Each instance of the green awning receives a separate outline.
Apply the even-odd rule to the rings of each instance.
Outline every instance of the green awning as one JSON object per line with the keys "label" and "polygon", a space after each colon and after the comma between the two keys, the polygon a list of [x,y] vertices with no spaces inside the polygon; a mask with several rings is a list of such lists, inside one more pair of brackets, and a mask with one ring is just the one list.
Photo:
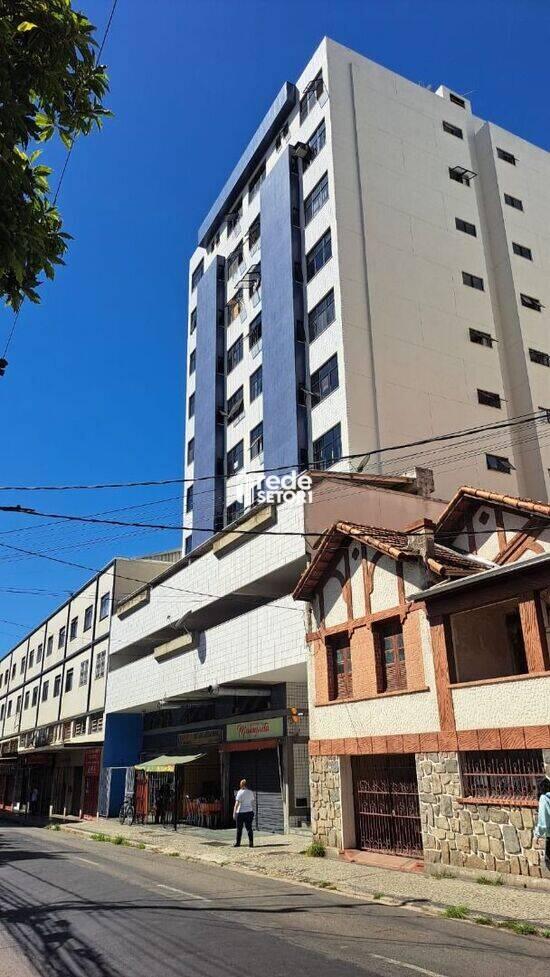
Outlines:
{"label": "green awning", "polygon": [[169,772],[173,773],[176,766],[193,762],[206,755],[203,753],[193,755],[174,756],[170,755],[162,755],[154,759],[135,765],[135,769],[153,773]]}

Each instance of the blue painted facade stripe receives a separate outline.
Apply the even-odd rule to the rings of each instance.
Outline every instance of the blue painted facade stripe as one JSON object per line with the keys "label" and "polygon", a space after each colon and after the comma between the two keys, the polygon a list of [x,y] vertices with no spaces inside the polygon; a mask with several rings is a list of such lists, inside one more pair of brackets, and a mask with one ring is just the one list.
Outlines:
{"label": "blue painted facade stripe", "polygon": [[199,246],[205,247],[213,233],[217,230],[225,216],[237,201],[247,182],[262,159],[269,145],[287,118],[298,100],[298,90],[294,84],[286,82],[281,89],[247,147],[199,229],[198,238]]}

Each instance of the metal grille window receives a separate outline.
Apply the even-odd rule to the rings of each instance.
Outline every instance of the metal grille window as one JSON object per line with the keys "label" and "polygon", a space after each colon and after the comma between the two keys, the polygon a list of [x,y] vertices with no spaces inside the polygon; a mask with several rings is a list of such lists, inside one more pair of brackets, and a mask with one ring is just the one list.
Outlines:
{"label": "metal grille window", "polygon": [[541,312],[543,307],[541,301],[537,298],[528,295],[520,292],[520,298],[522,306],[523,306],[534,311]]}
{"label": "metal grille window", "polygon": [[88,733],[93,734],[101,732],[103,728],[103,715],[101,714],[90,716],[88,724]]}
{"label": "metal grille window", "polygon": [[509,194],[505,193],[504,196],[505,203],[515,209],[522,211],[524,210],[523,203],[520,199],[513,196]]}
{"label": "metal grille window", "polygon": [[506,751],[489,751],[465,752],[459,754],[463,793],[465,797],[475,797],[507,800],[520,799],[536,801],[537,795],[537,782],[544,777],[545,773],[541,750],[508,750]]}
{"label": "metal grille window", "polygon": [[237,390],[227,401],[227,422],[230,423],[235,421],[243,415],[244,411],[244,402],[243,385],[237,389]]}
{"label": "metal grille window", "polygon": [[531,261],[533,260],[532,255],[532,251],[531,249],[516,242],[512,242],[513,253],[524,258]]}
{"label": "metal grille window", "polygon": [[484,290],[484,285],[483,278],[463,271],[462,276],[463,284],[478,290]]}
{"label": "metal grille window", "polygon": [[323,470],[328,468],[340,460],[342,452],[341,443],[341,426],[339,423],[326,432],[313,442],[313,467]]}
{"label": "metal grille window", "polygon": [[550,367],[550,354],[537,350],[530,348],[529,351],[529,356],[531,361],[539,365]]}
{"label": "metal grille window", "polygon": [[331,232],[329,228],[310,251],[307,256],[306,261],[306,267],[307,281],[310,281],[317,273],[328,261],[332,257]]}
{"label": "metal grille window", "polygon": [[265,163],[258,171],[250,182],[248,188],[248,197],[250,203],[259,191],[261,185],[265,179],[266,173]]}
{"label": "metal grille window", "polygon": [[80,666],[79,681],[79,686],[81,687],[87,684],[88,679],[89,667],[89,661],[88,660],[81,662]]}
{"label": "metal grille window", "polygon": [[477,394],[478,402],[483,405],[500,409],[502,405],[500,394],[480,389],[478,389]]}
{"label": "metal grille window", "polygon": [[226,523],[229,524],[239,518],[244,512],[244,503],[242,500],[238,500],[228,505],[226,513]]}
{"label": "metal grille window", "polygon": [[472,236],[477,236],[476,228],[474,224],[459,218],[455,218],[455,223],[456,229]]}
{"label": "metal grille window", "polygon": [[194,291],[202,277],[204,272],[204,262],[201,258],[201,260],[195,269],[192,274],[191,281],[191,290]]}
{"label": "metal grille window", "polygon": [[189,396],[188,405],[188,418],[194,417],[195,409],[195,394],[193,393]]}
{"label": "metal grille window", "polygon": [[262,367],[260,366],[250,377],[250,402],[253,402],[262,392]]}
{"label": "metal grille window", "polygon": [[262,336],[262,324],[261,315],[254,319],[250,326],[248,337],[249,341],[249,349],[253,349],[260,341]]}
{"label": "metal grille window", "polygon": [[188,442],[187,449],[187,464],[191,464],[194,460],[194,437]]}
{"label": "metal grille window", "polygon": [[313,189],[304,202],[304,214],[306,227],[313,218],[322,208],[329,198],[328,179],[328,175],[326,172]]}
{"label": "metal grille window", "polygon": [[332,700],[350,698],[353,691],[351,654],[348,633],[326,638],[329,697]]}
{"label": "metal grille window", "polygon": [[86,608],[84,616],[84,631],[88,630],[92,627],[93,619],[93,606],[91,605]]}
{"label": "metal grille window", "polygon": [[238,364],[243,358],[243,336],[241,335],[229,349],[227,355],[227,373],[229,374]]}
{"label": "metal grille window", "polygon": [[337,389],[339,384],[337,356],[336,353],[317,370],[311,374],[311,383],[312,407],[319,403],[329,395],[333,390]]}
{"label": "metal grille window", "polygon": [[515,166],[516,164],[516,157],[512,154],[502,149],[497,147],[497,154],[498,158],[511,164]]}
{"label": "metal grille window", "polygon": [[197,308],[192,310],[190,317],[190,334],[193,334],[195,332],[197,324]]}
{"label": "metal grille window", "polygon": [[244,447],[242,439],[241,441],[227,452],[227,471],[228,477],[239,471],[243,467],[244,461]]}
{"label": "metal grille window", "polygon": [[463,139],[463,132],[461,128],[453,124],[443,120],[442,125],[443,130],[448,134],[450,134],[460,139]]}
{"label": "metal grille window", "polygon": [[193,484],[187,488],[186,493],[186,512],[189,513],[193,511]]}
{"label": "metal grille window", "polygon": [[70,640],[74,640],[77,636],[78,624],[78,617],[74,617],[70,623]]}
{"label": "metal grille window", "polygon": [[513,469],[513,465],[507,457],[503,456],[498,456],[491,454],[486,454],[486,464],[488,469],[494,471],[502,473],[510,474]]}
{"label": "metal grille window", "polygon": [[324,90],[322,71],[320,71],[306,87],[303,95],[300,101],[300,122],[303,123],[316,103],[321,97]]}
{"label": "metal grille window", "polygon": [[263,422],[261,422],[250,431],[250,458],[253,459],[257,457],[263,452]]}
{"label": "metal grille window", "polygon": [[307,142],[309,151],[308,156],[304,159],[302,168],[304,172],[313,160],[321,151],[324,147],[326,143],[326,128],[325,121],[324,118]]}
{"label": "metal grille window", "polygon": [[102,650],[96,655],[95,670],[95,680],[100,679],[104,677],[106,668],[106,650]]}
{"label": "metal grille window", "polygon": [[335,319],[335,305],[334,292],[332,289],[324,297],[308,314],[309,337],[310,342],[317,338]]}
{"label": "metal grille window", "polygon": [[74,721],[73,733],[74,737],[84,735],[86,731],[86,719],[79,719]]}

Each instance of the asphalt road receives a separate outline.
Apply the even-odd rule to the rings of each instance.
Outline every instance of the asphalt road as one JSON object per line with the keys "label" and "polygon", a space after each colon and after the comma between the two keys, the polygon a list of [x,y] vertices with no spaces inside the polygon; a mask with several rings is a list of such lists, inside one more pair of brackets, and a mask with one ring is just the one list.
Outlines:
{"label": "asphalt road", "polygon": [[325,892],[139,850],[88,841],[66,833],[0,823],[0,977],[295,977],[495,977],[547,977],[550,972],[550,943],[453,921],[429,917],[407,910],[350,899],[333,892]]}

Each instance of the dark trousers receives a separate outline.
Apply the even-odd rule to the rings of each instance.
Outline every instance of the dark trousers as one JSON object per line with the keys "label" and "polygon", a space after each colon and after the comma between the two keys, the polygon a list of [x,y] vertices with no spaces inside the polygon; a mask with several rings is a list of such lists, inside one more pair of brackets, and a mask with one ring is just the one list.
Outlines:
{"label": "dark trousers", "polygon": [[237,826],[236,841],[236,845],[240,846],[242,837],[243,827],[246,827],[250,846],[253,847],[253,827],[254,811],[249,811],[251,812],[237,813],[236,828]]}

